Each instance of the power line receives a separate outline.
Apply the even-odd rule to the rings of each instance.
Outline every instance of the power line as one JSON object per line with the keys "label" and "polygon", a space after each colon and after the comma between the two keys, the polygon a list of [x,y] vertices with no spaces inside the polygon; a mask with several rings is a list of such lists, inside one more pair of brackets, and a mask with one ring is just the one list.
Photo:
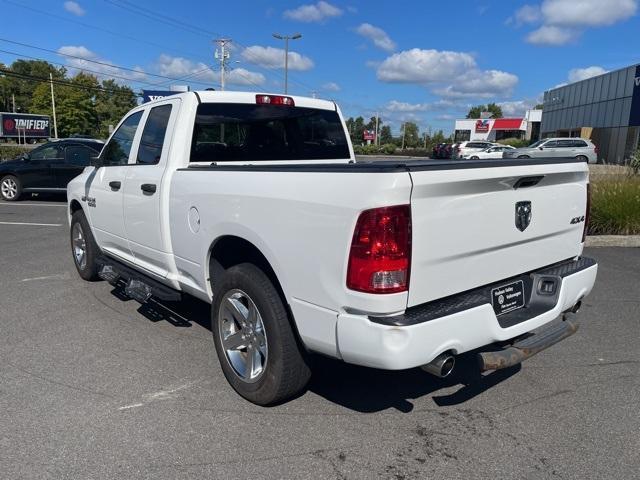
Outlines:
{"label": "power line", "polygon": [[42,10],[16,2],[12,0],[0,0],[23,9],[41,14],[67,22],[83,26],[83,27],[107,33],[120,39],[122,38],[149,45],[171,52],[178,53],[195,57],[199,57],[200,54],[178,50],[171,47],[135,37],[115,31],[91,24],[43,10]]}
{"label": "power line", "polygon": [[[162,75],[145,72],[132,68],[120,66],[111,63],[89,59],[79,56],[60,52],[42,47],[32,45],[7,39],[0,38],[0,41],[33,49],[46,52],[53,54],[84,61],[91,63],[109,67],[110,68],[130,71],[139,74],[143,74],[154,77],[175,81],[179,81],[179,79]],[[198,83],[209,85],[206,82],[195,82]]]}
{"label": "power line", "polygon": [[[72,83],[58,79],[51,79],[27,74],[23,74],[4,69],[0,69],[0,74],[4,75],[8,77],[39,82],[42,83],[49,83],[51,82],[56,85],[85,90],[116,94],[122,94],[122,91],[110,89],[98,86],[91,86]],[[134,95],[139,96],[135,92]]]}
{"label": "power line", "polygon": [[[103,0],[112,5],[138,15],[188,32],[211,37],[224,37],[220,33],[207,30],[182,21],[176,20],[148,9],[133,4],[126,0]],[[250,62],[252,57],[255,63],[251,62],[257,67],[270,75],[279,80],[279,76],[276,75],[269,69],[258,64],[258,57],[251,53],[248,49],[248,47],[237,41],[234,42],[244,50],[244,54]],[[292,82],[297,84],[310,91],[314,91],[314,87],[292,78]],[[255,84],[245,76],[244,78],[251,83]]]}

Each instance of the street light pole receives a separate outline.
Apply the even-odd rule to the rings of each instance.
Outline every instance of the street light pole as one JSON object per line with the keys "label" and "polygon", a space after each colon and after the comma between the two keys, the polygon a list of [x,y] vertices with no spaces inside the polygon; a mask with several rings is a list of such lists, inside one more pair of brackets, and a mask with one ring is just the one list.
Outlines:
{"label": "street light pole", "polygon": [[287,94],[288,92],[288,60],[289,40],[294,40],[299,39],[303,36],[299,33],[290,36],[286,35],[281,35],[275,32],[273,35],[274,38],[285,41],[285,78],[284,93]]}

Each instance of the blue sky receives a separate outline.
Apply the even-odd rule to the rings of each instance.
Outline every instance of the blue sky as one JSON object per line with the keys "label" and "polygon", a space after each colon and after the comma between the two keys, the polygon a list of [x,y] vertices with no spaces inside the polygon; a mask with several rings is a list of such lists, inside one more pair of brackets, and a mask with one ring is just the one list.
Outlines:
{"label": "blue sky", "polygon": [[[188,79],[172,83],[191,85],[195,89],[219,86],[219,69],[213,58],[213,38],[223,36],[233,39],[228,89],[278,92],[283,88],[283,42],[272,38],[273,31],[283,34],[303,33],[302,39],[291,42],[289,93],[336,99],[346,115],[371,116],[377,111],[396,133],[402,121],[413,120],[422,128],[453,130],[453,119],[463,117],[470,105],[492,101],[501,103],[506,114],[517,115],[540,100],[541,95],[547,88],[640,62],[638,43],[640,29],[639,0],[537,0],[526,1],[472,0],[443,2],[412,0],[399,2],[238,0],[234,2],[183,0],[93,0],[59,1],[0,0],[2,23],[0,49],[67,65],[74,73],[78,67],[101,72],[104,77],[114,76],[135,88],[162,88],[173,81],[163,77]],[[0,52],[0,62],[11,63],[18,56]],[[9,40],[52,50],[47,52],[3,41]],[[125,70],[94,62],[100,62],[136,70]]]}

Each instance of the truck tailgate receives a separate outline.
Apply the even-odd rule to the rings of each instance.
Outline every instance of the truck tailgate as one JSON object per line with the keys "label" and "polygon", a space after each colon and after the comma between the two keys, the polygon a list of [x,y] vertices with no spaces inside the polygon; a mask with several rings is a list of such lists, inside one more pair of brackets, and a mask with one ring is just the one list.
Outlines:
{"label": "truck tailgate", "polygon": [[[532,163],[524,165],[460,169],[409,168],[413,186],[411,198],[412,214],[412,261],[408,303],[409,307],[485,285],[564,260],[581,254],[584,222],[579,219],[585,215],[587,195],[588,167],[584,162]],[[530,222],[522,232],[516,225],[516,210],[518,202],[530,202],[531,214]],[[533,177],[541,177],[536,185],[515,187],[520,179],[537,179]]]}

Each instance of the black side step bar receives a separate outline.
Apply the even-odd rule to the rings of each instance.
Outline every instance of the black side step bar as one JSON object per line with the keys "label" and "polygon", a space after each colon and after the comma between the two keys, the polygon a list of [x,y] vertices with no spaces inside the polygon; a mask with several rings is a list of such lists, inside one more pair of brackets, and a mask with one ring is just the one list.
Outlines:
{"label": "black side step bar", "polygon": [[142,303],[144,303],[152,296],[165,301],[181,301],[181,293],[138,271],[111,257],[102,256],[97,259],[99,267],[98,276],[104,280],[115,286],[120,279],[126,283],[125,290],[126,295]]}
{"label": "black side step bar", "polygon": [[511,367],[529,358],[572,335],[578,330],[578,324],[574,313],[568,312],[563,315],[563,321],[557,324],[546,328],[502,350],[478,353],[478,359],[481,371],[496,370]]}

